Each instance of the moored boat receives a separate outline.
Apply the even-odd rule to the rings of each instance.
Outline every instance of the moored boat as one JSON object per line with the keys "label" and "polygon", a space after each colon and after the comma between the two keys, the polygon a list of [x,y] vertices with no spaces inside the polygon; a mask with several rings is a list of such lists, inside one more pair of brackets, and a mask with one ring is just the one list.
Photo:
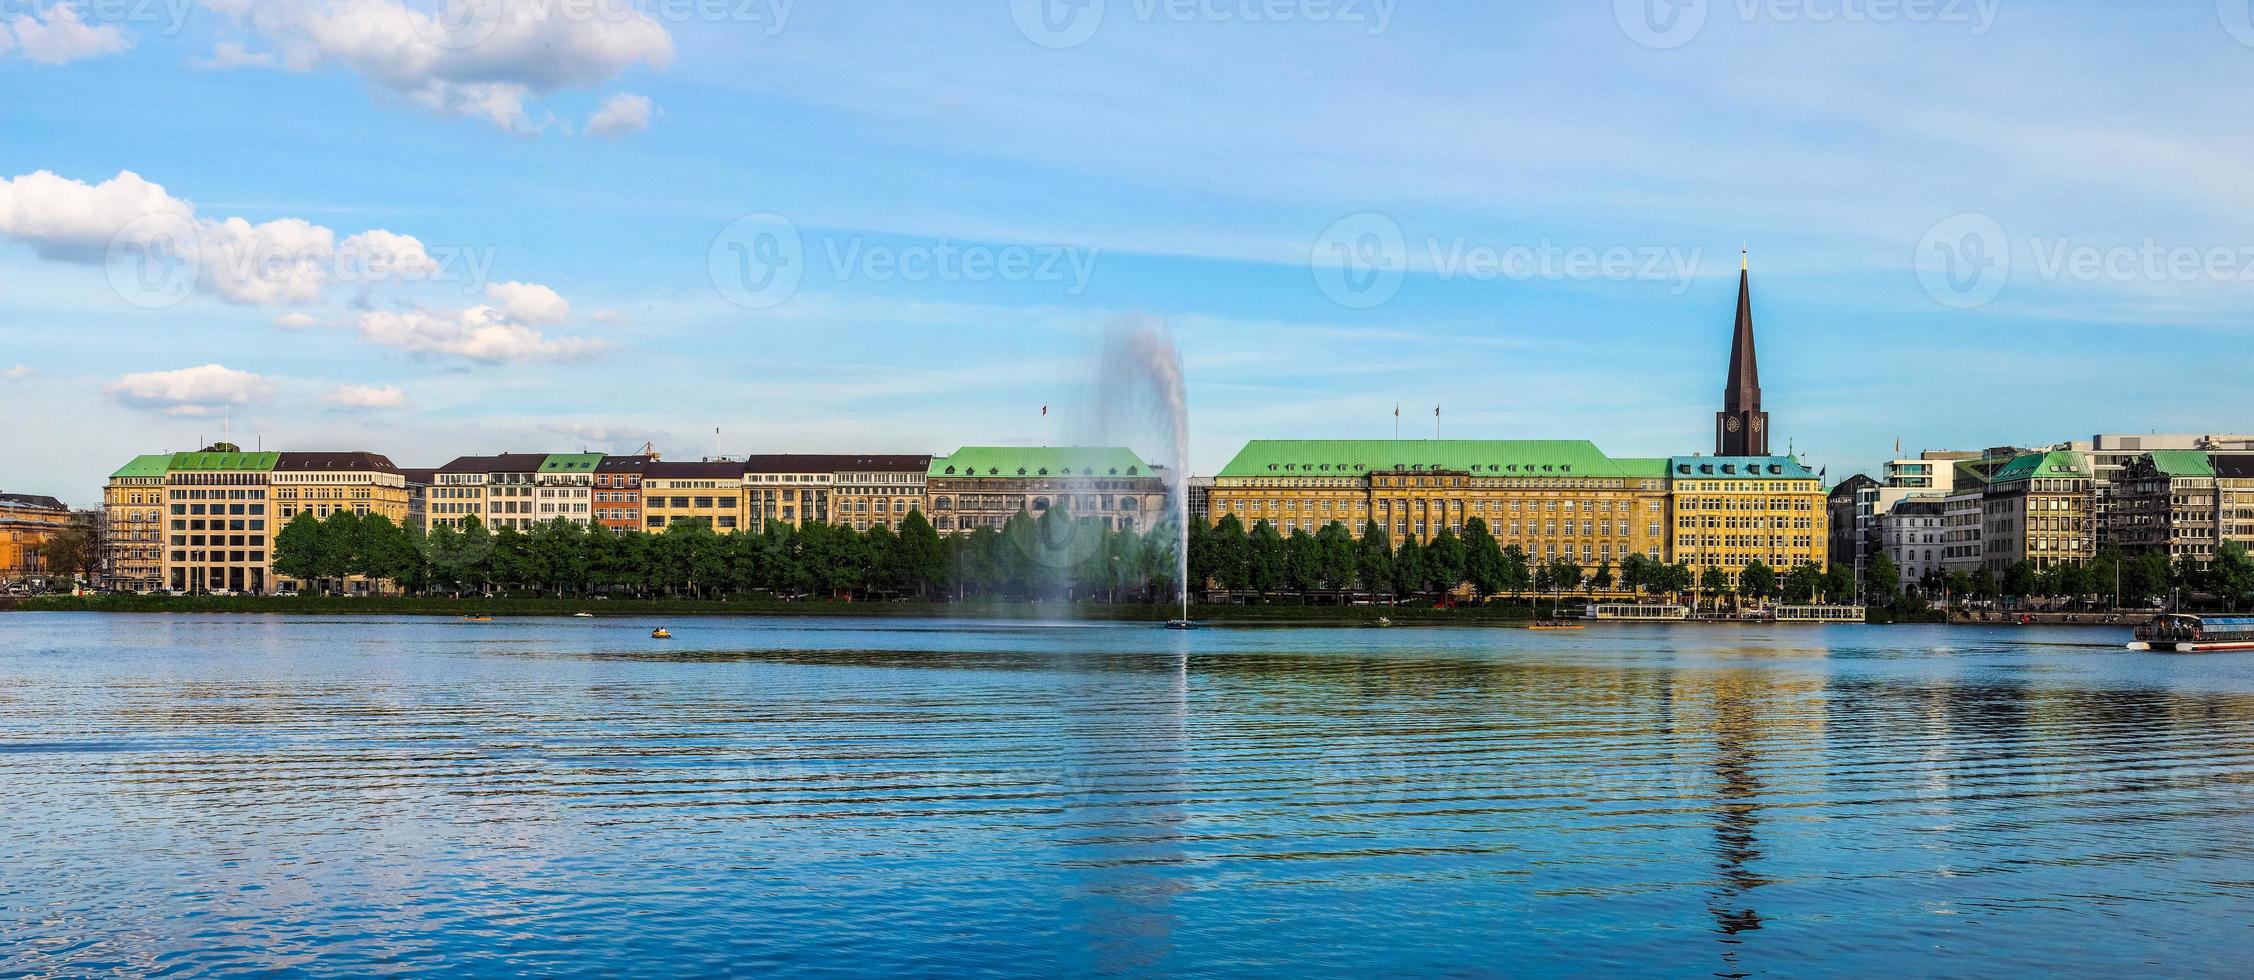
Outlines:
{"label": "moored boat", "polygon": [[1666,603],[1590,603],[1583,612],[1586,619],[1602,621],[1659,622],[1687,620],[1691,611],[1680,604]]}
{"label": "moored boat", "polygon": [[2130,649],[2181,652],[2254,650],[2254,616],[2220,616],[2175,613],[2159,616],[2134,631],[2134,640],[2128,645]]}

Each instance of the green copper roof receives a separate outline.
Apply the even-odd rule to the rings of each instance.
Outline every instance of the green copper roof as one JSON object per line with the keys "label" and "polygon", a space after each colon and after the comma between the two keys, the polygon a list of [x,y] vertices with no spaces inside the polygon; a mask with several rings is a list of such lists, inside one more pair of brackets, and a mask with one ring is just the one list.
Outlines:
{"label": "green copper roof", "polygon": [[1670,458],[1669,463],[1672,477],[1679,480],[1744,480],[1749,479],[1814,480],[1816,475],[1790,456],[1688,456]]}
{"label": "green copper roof", "polygon": [[593,473],[605,455],[601,453],[574,453],[572,454],[548,454],[537,471],[541,473]]}
{"label": "green copper roof", "polygon": [[1021,476],[1056,475],[1113,476],[1152,476],[1151,467],[1129,449],[1116,447],[963,447],[951,455],[933,458],[927,470],[927,477],[958,476]]}
{"label": "green copper roof", "polygon": [[138,455],[130,462],[113,473],[112,478],[131,477],[162,477],[166,475],[172,456],[168,454]]}
{"label": "green copper roof", "polygon": [[1644,475],[1659,461],[1639,460],[1627,466],[1604,455],[1593,443],[1583,440],[1252,440],[1218,473],[1222,477],[1296,477],[1357,476],[1375,472],[1460,472],[1488,475],[1561,478],[1582,477],[1630,477]]}
{"label": "green copper roof", "polygon": [[1668,458],[1616,458],[1612,461],[1619,467],[1625,476],[1643,478],[1664,478],[1667,474],[1669,463]]}
{"label": "green copper roof", "polygon": [[2211,477],[2216,474],[2206,451],[2195,450],[2157,450],[2149,453],[2158,472],[2172,476]]}
{"label": "green copper roof", "polygon": [[273,470],[280,457],[280,452],[181,452],[169,456],[168,468],[173,471],[241,471],[264,472]]}
{"label": "green copper roof", "polygon": [[2021,454],[1999,469],[1990,480],[1990,484],[2002,484],[2040,477],[2086,477],[2091,476],[2082,454],[2074,451],[2051,451]]}

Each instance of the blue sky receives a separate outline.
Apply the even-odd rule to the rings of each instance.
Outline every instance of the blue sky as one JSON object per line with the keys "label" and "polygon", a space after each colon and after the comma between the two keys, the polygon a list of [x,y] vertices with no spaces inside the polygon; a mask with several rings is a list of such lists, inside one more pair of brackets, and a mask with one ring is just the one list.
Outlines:
{"label": "blue sky", "polygon": [[[1562,4],[1088,0],[1021,27],[1027,2],[728,3],[488,0],[454,34],[421,20],[422,0],[235,0],[66,7],[4,0],[0,80],[0,416],[11,419],[0,487],[96,503],[100,478],[132,454],[188,448],[222,430],[270,449],[373,449],[415,466],[470,452],[659,448],[672,458],[761,451],[927,452],[1041,440],[1044,403],[1059,441],[1084,431],[1104,329],[1134,317],[1164,324],[1187,363],[1193,469],[1212,472],[1248,437],[1363,437],[1429,434],[1437,403],[1447,437],[1586,437],[1619,456],[1707,450],[1723,377],[1740,245],[1751,246],[1764,384],[1777,435],[1838,476],[1905,450],[2056,441],[2105,432],[2254,430],[2247,315],[2254,251],[2244,92],[2254,87],[2254,27],[2243,0],[2165,4],[1649,0]],[[186,229],[201,264],[171,293],[125,297],[112,279],[147,246],[145,214]],[[283,246],[305,269],[230,268],[228,242]],[[405,259],[418,276],[345,275],[335,264],[358,248]],[[950,251],[993,263],[984,273],[898,271]],[[762,273],[758,295],[720,287],[731,271]],[[778,263],[796,266],[795,290],[763,277]]]}

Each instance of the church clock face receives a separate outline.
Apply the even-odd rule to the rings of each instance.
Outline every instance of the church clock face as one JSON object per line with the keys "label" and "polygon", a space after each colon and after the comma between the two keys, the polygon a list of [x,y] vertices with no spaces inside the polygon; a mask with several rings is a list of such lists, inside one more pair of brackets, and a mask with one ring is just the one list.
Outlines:
{"label": "church clock face", "polygon": [[1740,430],[1741,423],[1738,418],[1733,417],[1726,420],[1725,424],[1728,431],[1734,433]]}
{"label": "church clock face", "polygon": [[1754,431],[1758,432],[1763,430],[1765,426],[1765,419],[1757,417],[1752,420],[1752,427]]}

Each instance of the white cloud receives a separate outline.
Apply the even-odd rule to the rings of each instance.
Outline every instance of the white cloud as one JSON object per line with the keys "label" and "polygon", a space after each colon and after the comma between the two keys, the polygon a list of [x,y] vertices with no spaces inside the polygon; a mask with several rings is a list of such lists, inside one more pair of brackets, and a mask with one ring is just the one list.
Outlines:
{"label": "white cloud", "polygon": [[593,311],[589,315],[590,321],[608,326],[630,326],[633,321],[627,313],[619,310],[606,308]]}
{"label": "white cloud", "polygon": [[333,280],[427,279],[441,269],[416,238],[379,229],[347,236],[339,247],[337,231],[299,218],[283,218],[256,224],[239,217],[199,217],[195,205],[128,170],[95,185],[39,171],[0,181],[0,236],[28,244],[44,259],[92,263],[102,261],[113,242],[165,247],[167,252],[195,261],[195,283],[203,292],[239,306],[317,302]]}
{"label": "white cloud", "polygon": [[19,381],[31,377],[35,372],[30,368],[22,364],[18,364],[5,370],[0,370],[0,380],[11,381]]}
{"label": "white cloud", "polygon": [[431,257],[423,243],[414,237],[379,229],[374,229],[347,237],[339,247],[338,264],[353,270],[357,278],[364,280],[391,278],[410,279],[427,279],[440,271],[440,264]]}
{"label": "white cloud", "polygon": [[39,63],[53,65],[120,52],[130,47],[132,43],[120,27],[113,24],[88,25],[81,18],[78,5],[64,4],[49,8],[43,21],[37,9],[0,23],[0,55],[8,50],[7,37],[12,27],[15,43],[24,58]]}
{"label": "white cloud", "polygon": [[[113,237],[141,219],[160,218],[190,219],[195,206],[166,192],[163,187],[124,170],[115,177],[92,186],[44,170],[9,179],[0,179],[0,235],[29,244],[42,258],[99,262]],[[141,222],[154,228],[159,222]]]}
{"label": "white cloud", "polygon": [[216,44],[211,55],[205,58],[190,60],[191,67],[209,70],[224,70],[238,68],[267,66],[274,64],[274,55],[269,52],[249,52],[241,42],[225,41]]}
{"label": "white cloud", "polygon": [[394,409],[407,407],[409,402],[402,390],[395,386],[342,385],[321,396],[324,402],[346,408],[371,409]]}
{"label": "white cloud", "polygon": [[275,317],[274,323],[281,328],[288,330],[304,330],[319,324],[321,319],[302,312],[292,312]]}
{"label": "white cloud", "polygon": [[509,281],[488,284],[486,291],[488,298],[499,304],[507,319],[526,324],[551,324],[568,319],[570,312],[569,304],[551,288],[538,284]]}
{"label": "white cloud", "polygon": [[230,369],[218,364],[167,371],[128,374],[109,384],[105,390],[113,400],[127,407],[177,416],[207,416],[219,414],[222,406],[246,404],[272,395],[273,384],[258,374]]}
{"label": "white cloud", "polygon": [[483,118],[504,129],[529,134],[545,128],[526,113],[525,100],[563,88],[592,86],[612,81],[636,63],[663,69],[675,53],[668,30],[630,4],[604,4],[590,16],[591,7],[530,0],[468,0],[453,9],[467,16],[442,17],[394,0],[307,0],[298,3],[267,0],[212,0],[211,6],[229,14],[272,47],[281,66],[298,72],[336,65],[363,75],[379,88],[438,114]]}
{"label": "white cloud", "polygon": [[453,311],[375,311],[361,314],[357,320],[358,331],[366,341],[414,353],[437,354],[487,362],[513,362],[566,359],[590,354],[609,346],[601,341],[582,338],[549,338],[500,309],[481,305]]}
{"label": "white cloud", "polygon": [[647,130],[652,112],[652,102],[647,96],[629,93],[618,93],[605,100],[585,124],[584,131],[589,136],[619,136]]}

